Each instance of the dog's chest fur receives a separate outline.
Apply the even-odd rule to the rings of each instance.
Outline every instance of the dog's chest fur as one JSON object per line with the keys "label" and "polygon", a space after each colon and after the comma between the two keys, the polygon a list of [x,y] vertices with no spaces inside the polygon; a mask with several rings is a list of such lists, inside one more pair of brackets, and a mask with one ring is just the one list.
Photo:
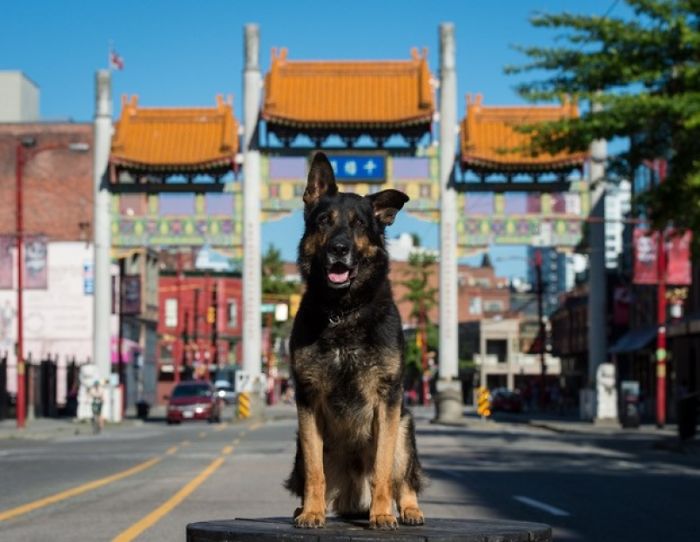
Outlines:
{"label": "dog's chest fur", "polygon": [[345,333],[346,322],[327,328],[308,344],[296,348],[294,352],[294,369],[298,387],[304,401],[323,417],[325,430],[346,441],[365,441],[370,438],[375,411],[379,404],[396,394],[396,390],[400,383],[400,352],[397,347],[390,347],[377,343],[370,334],[360,332],[362,326],[349,326]]}

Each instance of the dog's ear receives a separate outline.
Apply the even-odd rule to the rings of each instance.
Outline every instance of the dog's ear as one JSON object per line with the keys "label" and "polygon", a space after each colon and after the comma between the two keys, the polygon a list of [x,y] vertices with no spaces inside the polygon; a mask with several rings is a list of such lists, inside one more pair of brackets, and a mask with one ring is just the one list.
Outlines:
{"label": "dog's ear", "polygon": [[372,204],[375,217],[381,225],[386,226],[393,224],[396,215],[405,203],[409,201],[409,197],[403,192],[393,189],[388,189],[366,196]]}
{"label": "dog's ear", "polygon": [[326,155],[322,152],[317,152],[314,157],[311,164],[308,176],[307,185],[303,196],[303,200],[307,210],[317,203],[323,195],[327,195],[331,196],[336,194],[338,191],[332,167]]}

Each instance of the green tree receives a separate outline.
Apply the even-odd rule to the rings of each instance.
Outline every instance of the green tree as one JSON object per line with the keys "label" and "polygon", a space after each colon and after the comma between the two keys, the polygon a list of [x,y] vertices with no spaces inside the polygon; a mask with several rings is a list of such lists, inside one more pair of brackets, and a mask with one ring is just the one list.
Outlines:
{"label": "green tree", "polygon": [[437,304],[437,288],[431,287],[429,280],[435,269],[436,259],[435,255],[418,252],[414,252],[409,256],[408,267],[405,273],[406,279],[400,283],[408,290],[401,300],[411,302],[411,316],[417,323],[416,335],[420,335],[423,347],[419,347],[416,341],[407,341],[405,355],[408,377],[412,384],[421,377],[423,370],[423,358],[428,350],[437,350],[437,328],[429,322],[428,312]]}
{"label": "green tree", "polygon": [[267,251],[263,254],[261,263],[262,271],[262,291],[263,295],[267,294],[276,295],[287,295],[298,292],[299,288],[298,284],[284,280],[284,268],[280,250],[270,244]]}
{"label": "green tree", "polygon": [[700,0],[624,0],[635,16],[630,18],[609,15],[619,2],[613,2],[607,13],[602,16],[563,14],[538,14],[531,19],[533,26],[557,31],[557,40],[552,47],[520,47],[531,61],[523,66],[506,68],[506,73],[544,73],[543,78],[518,85],[520,94],[533,101],[550,101],[568,96],[580,102],[601,104],[600,112],[589,107],[578,119],[567,119],[528,126],[523,129],[533,134],[533,152],[585,151],[592,140],[624,138],[629,144],[629,148],[613,157],[610,169],[631,177],[633,168],[644,160],[663,158],[668,159],[668,175],[664,183],[652,190],[644,200],[658,226],[671,219],[677,224],[700,231],[700,74]]}

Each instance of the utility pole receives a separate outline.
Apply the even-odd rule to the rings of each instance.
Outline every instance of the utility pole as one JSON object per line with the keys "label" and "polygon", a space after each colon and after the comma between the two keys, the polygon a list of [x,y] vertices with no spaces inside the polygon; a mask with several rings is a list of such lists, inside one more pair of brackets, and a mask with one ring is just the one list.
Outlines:
{"label": "utility pole", "polygon": [[[661,227],[658,232],[657,263],[658,286],[657,291],[657,323],[658,327],[656,357],[657,355],[656,376],[656,423],[659,428],[664,427],[666,420],[666,371],[667,367],[666,332],[667,305],[666,294],[666,261],[665,228]],[[666,174],[666,162],[662,160],[655,160],[655,167],[659,183],[664,181]]]}
{"label": "utility pole", "polygon": [[16,147],[16,242],[17,264],[17,328],[16,365],[17,383],[16,406],[16,424],[19,429],[24,428],[26,411],[24,350],[23,335],[23,213],[23,169],[25,160],[23,143],[19,143]]}

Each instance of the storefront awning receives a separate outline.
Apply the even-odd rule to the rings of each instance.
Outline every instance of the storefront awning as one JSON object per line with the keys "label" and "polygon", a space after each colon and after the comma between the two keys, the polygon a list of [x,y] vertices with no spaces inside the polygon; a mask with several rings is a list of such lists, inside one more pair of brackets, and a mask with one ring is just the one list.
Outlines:
{"label": "storefront awning", "polygon": [[630,353],[645,349],[653,342],[657,335],[658,329],[656,325],[651,325],[632,329],[619,338],[615,344],[609,348],[609,353],[614,354],[619,354]]}

